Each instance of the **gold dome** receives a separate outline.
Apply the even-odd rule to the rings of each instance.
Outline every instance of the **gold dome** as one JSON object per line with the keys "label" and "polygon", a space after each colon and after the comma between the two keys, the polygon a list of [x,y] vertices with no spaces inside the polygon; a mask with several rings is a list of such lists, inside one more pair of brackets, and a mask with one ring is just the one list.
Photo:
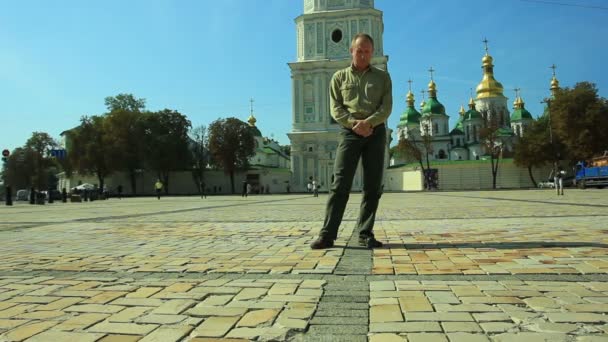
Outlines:
{"label": "gold dome", "polygon": [[475,103],[472,97],[471,97],[468,104],[470,109],[475,109]]}
{"label": "gold dome", "polygon": [[248,119],[248,122],[250,126],[255,126],[255,124],[257,121],[253,115],[252,113]]}
{"label": "gold dome", "polygon": [[415,102],[413,92],[412,94],[411,90],[407,92],[406,101],[409,107],[413,107]]}
{"label": "gold dome", "polygon": [[551,84],[551,88],[549,89],[554,90],[559,89],[559,82],[555,76],[553,76],[553,77],[550,84]]}
{"label": "gold dome", "polygon": [[502,84],[495,79],[493,74],[493,70],[492,57],[487,53],[482,59],[483,76],[482,80],[476,89],[477,98],[502,97],[503,96],[503,88]]}
{"label": "gold dome", "polygon": [[437,91],[435,82],[431,79],[431,80],[428,85],[429,98],[430,97],[436,97]]}

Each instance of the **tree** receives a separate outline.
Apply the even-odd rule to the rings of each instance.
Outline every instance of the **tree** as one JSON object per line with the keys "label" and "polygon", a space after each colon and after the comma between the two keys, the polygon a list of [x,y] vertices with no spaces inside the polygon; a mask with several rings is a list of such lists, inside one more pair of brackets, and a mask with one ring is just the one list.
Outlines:
{"label": "tree", "polygon": [[247,169],[248,165],[248,159],[255,154],[255,143],[253,134],[246,123],[234,117],[225,119],[220,119],[213,121],[209,127],[209,148],[213,163],[223,169],[225,173],[230,175],[232,193],[235,193],[234,180],[234,174],[237,169]]}
{"label": "tree", "polygon": [[127,172],[130,180],[131,190],[133,194],[137,194],[136,181],[137,174],[143,170],[144,162],[144,131],[143,126],[142,113],[138,111],[130,111],[122,109],[115,109],[106,115],[104,122],[107,140],[106,144],[112,157],[108,162],[112,170],[119,170]]}
{"label": "tree", "polygon": [[23,147],[19,147],[12,151],[6,163],[3,177],[6,184],[11,185],[15,191],[19,189],[25,189],[33,186],[32,180],[35,174],[35,167],[34,160],[35,162],[34,152]]}
{"label": "tree", "polygon": [[209,162],[208,139],[207,128],[203,124],[194,128],[190,132],[190,136],[191,142],[190,147],[192,163],[192,176],[195,183],[199,188],[200,195],[204,192],[203,185],[204,187],[204,172]]}
{"label": "tree", "polygon": [[[408,130],[407,138],[404,136],[400,136],[395,151],[396,152],[403,155],[406,160],[412,160],[418,162],[424,176],[425,189],[431,190],[432,181],[430,171],[430,165],[429,156],[433,153],[432,138],[428,130],[428,126],[424,125],[426,135],[419,135],[417,131]],[[424,165],[423,160],[426,159],[426,168]]]}
{"label": "tree", "polygon": [[146,165],[157,172],[158,178],[162,180],[165,193],[169,192],[169,175],[170,171],[182,170],[191,167],[190,161],[189,142],[188,132],[192,124],[185,116],[174,110],[165,109],[158,112],[151,112],[145,113],[142,117],[142,122],[144,133],[144,137],[145,159]]}
{"label": "tree", "polygon": [[554,152],[549,135],[549,121],[547,115],[540,117],[528,126],[523,135],[519,140],[514,147],[514,161],[515,165],[527,168],[531,180],[535,188],[537,184],[532,173],[532,167],[540,167],[553,161]]}
{"label": "tree", "polygon": [[33,167],[34,173],[30,184],[35,185],[37,189],[46,189],[48,186],[48,177],[46,173],[47,168],[53,165],[55,163],[51,158],[50,151],[59,145],[45,132],[33,132],[31,137],[27,141],[24,147],[27,155],[29,151],[33,160]]}
{"label": "tree", "polygon": [[557,90],[554,99],[549,100],[548,108],[554,135],[566,146],[567,152],[574,162],[582,160],[586,160],[603,153],[608,147],[608,104],[607,100],[598,96],[596,85],[589,82],[579,82],[572,88],[565,88]]}
{"label": "tree", "polygon": [[142,112],[145,108],[145,99],[137,99],[131,94],[125,94],[121,93],[114,97],[106,97],[104,102],[109,112],[118,110],[122,110],[132,112]]}
{"label": "tree", "polygon": [[92,173],[97,176],[99,184],[99,189],[103,189],[105,184],[105,178],[111,173],[110,162],[110,147],[105,125],[104,126],[105,117],[99,116],[82,116],[80,125],[68,133],[72,142],[70,153],[68,157],[71,165],[81,174],[88,174]]}
{"label": "tree", "polygon": [[506,114],[503,110],[499,109],[492,105],[480,112],[483,120],[483,125],[480,129],[479,135],[481,144],[485,153],[490,156],[492,177],[493,181],[493,189],[496,189],[496,180],[499,167],[505,145],[512,138],[512,134],[507,129],[503,129],[504,117]]}

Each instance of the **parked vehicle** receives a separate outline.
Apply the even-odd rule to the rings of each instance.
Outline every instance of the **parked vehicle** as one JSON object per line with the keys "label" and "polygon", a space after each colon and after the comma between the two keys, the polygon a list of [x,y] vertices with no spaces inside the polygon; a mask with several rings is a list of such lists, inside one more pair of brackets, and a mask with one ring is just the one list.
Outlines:
{"label": "parked vehicle", "polygon": [[608,151],[606,151],[603,156],[597,157],[588,162],[580,161],[576,166],[576,172],[575,181],[577,186],[582,189],[589,187],[593,187],[602,188],[608,185]]}
{"label": "parked vehicle", "polygon": [[18,201],[29,201],[30,190],[22,189],[16,192],[15,200]]}

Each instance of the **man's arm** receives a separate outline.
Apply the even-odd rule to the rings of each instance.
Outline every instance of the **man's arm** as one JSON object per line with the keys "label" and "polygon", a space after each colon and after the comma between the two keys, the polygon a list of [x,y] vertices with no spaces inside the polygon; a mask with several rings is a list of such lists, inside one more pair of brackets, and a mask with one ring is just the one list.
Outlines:
{"label": "man's arm", "polygon": [[347,128],[352,129],[356,121],[344,106],[342,94],[340,89],[342,81],[338,75],[340,72],[336,72],[333,76],[330,83],[330,109],[331,115],[338,123]]}
{"label": "man's arm", "polygon": [[376,111],[364,120],[371,124],[372,128],[386,122],[386,121],[391,113],[393,104],[392,97],[392,81],[387,71],[384,90],[381,101]]}

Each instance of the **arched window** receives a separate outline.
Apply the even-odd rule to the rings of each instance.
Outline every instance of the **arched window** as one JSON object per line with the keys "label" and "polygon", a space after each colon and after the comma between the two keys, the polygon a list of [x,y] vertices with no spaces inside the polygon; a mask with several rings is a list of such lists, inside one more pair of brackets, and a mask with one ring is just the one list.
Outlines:
{"label": "arched window", "polygon": [[446,159],[447,157],[445,152],[442,148],[440,151],[439,149],[438,155],[439,159]]}

